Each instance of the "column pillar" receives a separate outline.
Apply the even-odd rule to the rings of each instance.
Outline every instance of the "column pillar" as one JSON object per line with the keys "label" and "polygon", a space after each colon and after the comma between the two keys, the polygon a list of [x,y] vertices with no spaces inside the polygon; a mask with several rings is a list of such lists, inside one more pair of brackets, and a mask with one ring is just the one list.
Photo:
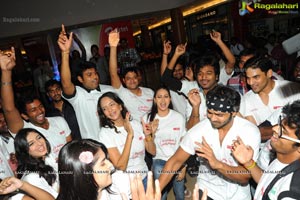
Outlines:
{"label": "column pillar", "polygon": [[152,48],[152,42],[150,37],[150,33],[148,27],[149,26],[143,25],[141,27],[141,34],[142,44],[144,45],[141,45],[145,48]]}
{"label": "column pillar", "polygon": [[186,41],[186,33],[184,27],[184,23],[183,16],[182,12],[180,8],[174,8],[176,9],[171,9],[170,13],[171,15],[171,23],[173,32],[173,36],[174,40],[173,43],[176,45],[187,42]]}

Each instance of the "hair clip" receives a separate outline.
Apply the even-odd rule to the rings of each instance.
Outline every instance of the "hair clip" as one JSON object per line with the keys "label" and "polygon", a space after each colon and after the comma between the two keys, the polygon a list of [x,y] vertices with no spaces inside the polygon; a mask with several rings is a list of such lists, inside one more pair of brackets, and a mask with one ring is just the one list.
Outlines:
{"label": "hair clip", "polygon": [[84,151],[80,153],[79,158],[80,161],[86,164],[90,164],[93,160],[93,153],[89,151]]}

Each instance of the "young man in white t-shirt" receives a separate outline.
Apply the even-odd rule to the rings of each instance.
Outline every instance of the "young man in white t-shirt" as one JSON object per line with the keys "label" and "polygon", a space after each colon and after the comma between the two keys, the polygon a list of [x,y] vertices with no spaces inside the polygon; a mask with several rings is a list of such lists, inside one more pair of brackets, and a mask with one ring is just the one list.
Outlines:
{"label": "young man in white t-shirt", "polygon": [[12,70],[15,66],[15,53],[13,47],[8,55],[5,55],[0,52],[1,78],[1,92],[2,104],[4,113],[8,128],[11,133],[16,134],[20,129],[29,127],[38,129],[49,141],[53,152],[56,152],[56,156],[58,157],[58,153],[61,147],[67,142],[72,140],[70,133],[71,132],[65,120],[61,117],[53,117],[45,118],[45,109],[43,105],[39,99],[32,96],[28,96],[20,98],[20,111],[15,107],[15,103],[13,90],[12,83]]}
{"label": "young man in white t-shirt", "polygon": [[116,29],[110,32],[109,36],[110,52],[109,69],[112,87],[113,87],[120,98],[124,101],[125,105],[133,118],[134,119],[140,121],[142,116],[149,112],[152,106],[153,102],[153,96],[154,92],[149,88],[139,87],[138,74],[136,67],[128,67],[122,72],[123,76],[122,80],[123,80],[125,87],[123,87],[122,83],[118,74],[117,71],[118,64],[117,59],[117,48],[120,38],[120,34]]}
{"label": "young man in white t-shirt", "polygon": [[[272,68],[273,64],[269,59],[257,56],[251,58],[246,62],[244,67],[246,72],[247,82],[250,86],[252,90],[251,90],[244,95],[245,105],[245,118],[257,125],[259,125],[266,121],[277,109],[282,108],[286,104],[295,100],[300,99],[300,85],[298,84],[287,81],[273,80],[272,77]],[[271,138],[272,134],[271,126],[261,128],[261,132],[262,140],[264,141]]]}
{"label": "young man in white t-shirt", "polygon": [[243,166],[238,164],[231,154],[231,149],[232,141],[238,136],[255,150],[254,158],[257,158],[260,141],[260,136],[258,128],[248,121],[237,116],[241,99],[240,95],[232,89],[224,86],[218,86],[208,92],[206,98],[207,111],[208,115],[206,119],[197,124],[192,128],[188,132],[184,137],[177,151],[168,161],[165,166],[159,179],[162,190],[172,178],[173,174],[169,173],[178,170],[190,155],[198,154],[201,164],[199,168],[199,172],[197,182],[201,191],[207,188],[209,197],[213,199],[223,200],[232,199],[230,200],[251,199],[250,189],[248,183],[250,178]]}
{"label": "young man in white t-shirt", "polygon": [[[282,116],[280,116],[277,125],[273,126],[273,135],[270,143],[272,148],[276,153],[276,159],[272,161],[268,167],[263,171],[260,167],[256,165],[255,161],[252,159],[253,155],[253,148],[247,146],[239,139],[234,142],[232,150],[234,156],[249,172],[254,180],[258,183],[254,197],[254,200],[261,200],[265,195],[271,200],[277,200],[279,196],[283,191],[288,191],[291,195],[290,188],[291,181],[293,174],[293,172],[282,177],[270,188],[269,192],[266,193],[266,189],[270,184],[275,177],[279,173],[287,166],[295,162],[299,162],[300,156],[300,100],[294,102],[283,107]],[[295,177],[299,179],[300,177]]]}
{"label": "young man in white t-shirt", "polygon": [[58,43],[61,50],[62,59],[61,70],[61,80],[63,92],[63,97],[73,106],[79,126],[82,139],[83,138],[88,138],[97,140],[100,129],[101,128],[99,118],[97,112],[97,106],[99,97],[104,93],[113,89],[109,86],[103,85],[99,85],[99,75],[96,69],[96,64],[89,62],[84,62],[80,64],[77,74],[77,79],[81,86],[76,86],[72,83],[71,78],[71,74],[69,62],[69,57],[70,49],[72,45],[73,38],[73,34],[72,32],[68,38],[64,27],[62,24],[62,30],[59,36]]}

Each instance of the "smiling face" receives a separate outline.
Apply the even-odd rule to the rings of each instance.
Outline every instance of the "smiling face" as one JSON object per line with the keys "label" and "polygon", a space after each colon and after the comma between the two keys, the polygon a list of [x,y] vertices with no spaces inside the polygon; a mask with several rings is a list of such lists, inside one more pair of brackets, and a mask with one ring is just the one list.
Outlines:
{"label": "smiling face", "polygon": [[138,88],[139,86],[139,81],[137,73],[130,71],[129,72],[128,71],[123,79],[123,81],[127,89],[128,88],[130,90],[134,90]]}
{"label": "smiling face", "polygon": [[163,89],[159,89],[156,93],[155,97],[154,98],[154,102],[157,106],[158,112],[162,112],[167,111],[169,110],[169,106],[171,101],[171,98],[167,90],[162,88]]}
{"label": "smiling face", "polygon": [[109,119],[115,122],[115,121],[122,119],[121,110],[122,112],[122,106],[116,102],[112,99],[108,97],[104,97],[101,99],[100,106],[105,116]]}
{"label": "smiling face", "polygon": [[83,71],[82,76],[78,76],[78,81],[87,89],[91,90],[96,89],[99,85],[99,76],[95,68],[90,68]]}
{"label": "smiling face", "polygon": [[184,74],[183,65],[179,64],[176,64],[176,65],[173,72],[173,77],[179,80],[182,80],[184,78]]}
{"label": "smiling face", "polygon": [[40,158],[46,155],[47,153],[47,148],[45,139],[42,136],[35,132],[29,132],[26,138],[29,148],[29,155],[30,155],[35,158]]}
{"label": "smiling face", "polygon": [[268,70],[267,73],[266,73],[260,70],[262,69],[256,68],[248,68],[246,71],[247,82],[250,86],[252,90],[254,93],[258,93],[262,92],[266,89],[269,84],[271,84],[272,70]]}
{"label": "smiling face", "polygon": [[217,84],[218,78],[216,75],[215,71],[213,66],[207,65],[205,66],[200,68],[197,74],[197,81],[200,86],[201,86],[204,91],[207,91],[213,88]]}
{"label": "smiling face", "polygon": [[97,154],[98,154],[99,158],[98,159],[93,167],[93,176],[95,181],[100,189],[102,189],[112,184],[111,173],[111,171],[113,167],[112,163],[107,159],[106,158],[104,152],[100,149]]}
{"label": "smiling face", "polygon": [[29,103],[26,104],[26,113],[25,118],[26,118],[32,123],[38,126],[41,126],[48,122],[47,121],[45,117],[45,109],[43,105],[40,100],[36,99],[34,99],[33,102]]}
{"label": "smiling face", "polygon": [[[271,145],[274,150],[276,150],[277,154],[284,155],[290,154],[295,152],[300,149],[298,146],[295,146],[296,143],[295,142],[288,139],[284,138],[283,137],[279,138],[280,127],[279,125],[275,125],[272,129],[273,131],[273,135],[271,138]],[[293,128],[289,127],[286,123],[286,120],[284,119],[281,123],[281,127],[282,135],[287,136],[291,138],[299,140],[295,133],[296,129],[297,128]]]}

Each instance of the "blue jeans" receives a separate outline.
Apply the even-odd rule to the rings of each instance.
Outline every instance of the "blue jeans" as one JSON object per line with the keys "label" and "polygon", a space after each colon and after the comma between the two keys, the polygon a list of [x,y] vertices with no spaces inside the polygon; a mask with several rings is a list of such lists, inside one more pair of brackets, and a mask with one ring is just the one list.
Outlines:
{"label": "blue jeans", "polygon": [[[173,185],[173,190],[175,194],[175,199],[178,200],[184,200],[184,192],[185,188],[184,184],[184,180],[180,181],[177,181],[176,178],[176,174],[175,174],[171,181],[165,188],[162,192],[162,196],[161,200],[165,200],[167,199],[167,195],[170,190],[172,187]],[[153,162],[153,171],[154,179],[158,179],[164,166],[166,162],[166,161],[158,159],[154,159]]]}

